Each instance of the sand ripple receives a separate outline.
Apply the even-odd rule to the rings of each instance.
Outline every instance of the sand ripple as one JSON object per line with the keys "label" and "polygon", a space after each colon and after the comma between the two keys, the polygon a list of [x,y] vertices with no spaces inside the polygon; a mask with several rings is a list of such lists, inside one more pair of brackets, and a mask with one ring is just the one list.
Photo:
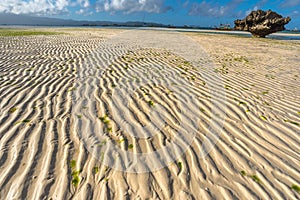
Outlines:
{"label": "sand ripple", "polygon": [[[299,194],[290,187],[300,184],[299,95],[299,70],[297,66],[299,59],[299,43],[281,42],[216,35],[187,34],[163,31],[85,30],[66,30],[66,35],[0,38],[0,199],[300,199]],[[163,151],[150,159],[133,156],[156,152]],[[177,143],[170,149],[163,149],[173,141]],[[124,168],[128,171],[145,173],[125,173]],[[234,41],[240,44],[239,48],[233,45]]]}

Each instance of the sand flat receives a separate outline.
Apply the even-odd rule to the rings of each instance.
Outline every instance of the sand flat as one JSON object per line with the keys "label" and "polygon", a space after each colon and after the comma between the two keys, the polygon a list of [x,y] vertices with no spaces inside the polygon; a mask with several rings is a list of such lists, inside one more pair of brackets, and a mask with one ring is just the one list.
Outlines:
{"label": "sand flat", "polygon": [[[182,33],[152,30],[98,29],[48,29],[66,33],[50,36],[0,37],[0,195],[0,199],[220,199],[300,199],[300,194],[290,187],[300,185],[299,165],[300,161],[300,109],[299,78],[300,41],[289,41],[247,38],[235,36],[194,33]],[[161,157],[141,160],[131,155],[158,151],[177,139],[179,147],[174,148],[178,153],[163,151]],[[207,138],[216,143],[204,157],[201,153]],[[220,134],[210,137],[209,127],[213,120]],[[125,165],[114,165],[117,161],[114,152],[121,148],[120,156]],[[100,152],[104,145],[107,151]],[[143,173],[131,173],[135,170]]]}

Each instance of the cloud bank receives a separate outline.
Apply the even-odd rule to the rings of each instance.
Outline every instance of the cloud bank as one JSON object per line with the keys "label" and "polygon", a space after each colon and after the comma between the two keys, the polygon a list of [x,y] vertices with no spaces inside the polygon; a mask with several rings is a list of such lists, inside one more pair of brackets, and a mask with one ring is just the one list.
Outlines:
{"label": "cloud bank", "polygon": [[59,14],[63,13],[67,11],[67,7],[69,4],[69,0],[31,0],[27,1],[23,0],[1,0],[0,7],[0,12],[12,13],[17,14]]}
{"label": "cloud bank", "polygon": [[75,13],[80,14],[84,14],[93,10],[99,12],[103,12],[116,13],[120,12],[123,13],[128,14],[136,12],[161,13],[167,12],[171,7],[165,5],[165,0],[98,0],[94,1],[90,0],[31,0],[1,0],[0,7],[0,13],[29,14],[40,14],[51,15],[60,14],[68,12],[68,8],[73,7],[79,7],[77,12]]}
{"label": "cloud bank", "polygon": [[139,12],[158,13],[162,13],[166,12],[172,8],[170,6],[166,6],[165,7],[164,0],[101,0],[96,3],[97,4],[96,9],[99,12],[104,11],[112,13],[121,12],[128,14],[130,13]]}

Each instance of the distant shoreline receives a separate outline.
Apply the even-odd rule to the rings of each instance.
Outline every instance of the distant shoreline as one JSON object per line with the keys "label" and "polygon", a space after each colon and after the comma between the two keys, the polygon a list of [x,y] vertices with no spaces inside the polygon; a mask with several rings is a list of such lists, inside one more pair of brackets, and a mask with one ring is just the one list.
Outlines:
{"label": "distant shoreline", "polygon": [[[250,32],[242,31],[237,31],[215,30],[214,28],[206,27],[193,28],[183,27],[175,28],[177,27],[158,27],[136,26],[76,26],[78,25],[70,26],[63,26],[57,25],[53,26],[37,25],[0,25],[0,29],[3,28],[57,28],[82,28],[93,29],[97,28],[110,29],[110,28],[115,29],[139,29],[144,30],[142,29],[149,30],[173,31],[184,32],[192,32],[210,34],[221,34],[237,36],[252,37]],[[271,39],[284,40],[300,40],[300,31],[296,31],[286,30],[284,31],[283,31],[268,35],[267,38]]]}

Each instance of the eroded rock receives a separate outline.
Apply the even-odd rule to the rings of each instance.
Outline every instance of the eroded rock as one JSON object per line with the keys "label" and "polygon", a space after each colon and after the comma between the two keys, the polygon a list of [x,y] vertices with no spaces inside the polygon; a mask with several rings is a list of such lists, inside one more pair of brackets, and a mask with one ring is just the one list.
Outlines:
{"label": "eroded rock", "polygon": [[284,30],[286,30],[285,29],[284,25],[290,22],[291,18],[287,17],[285,18],[275,12],[274,12],[270,10],[266,11],[260,10],[256,10],[258,11],[253,11],[244,19],[243,20],[239,20],[239,19],[234,21],[235,25],[234,29],[237,30],[252,32],[250,33],[255,37],[264,37],[269,34]]}

